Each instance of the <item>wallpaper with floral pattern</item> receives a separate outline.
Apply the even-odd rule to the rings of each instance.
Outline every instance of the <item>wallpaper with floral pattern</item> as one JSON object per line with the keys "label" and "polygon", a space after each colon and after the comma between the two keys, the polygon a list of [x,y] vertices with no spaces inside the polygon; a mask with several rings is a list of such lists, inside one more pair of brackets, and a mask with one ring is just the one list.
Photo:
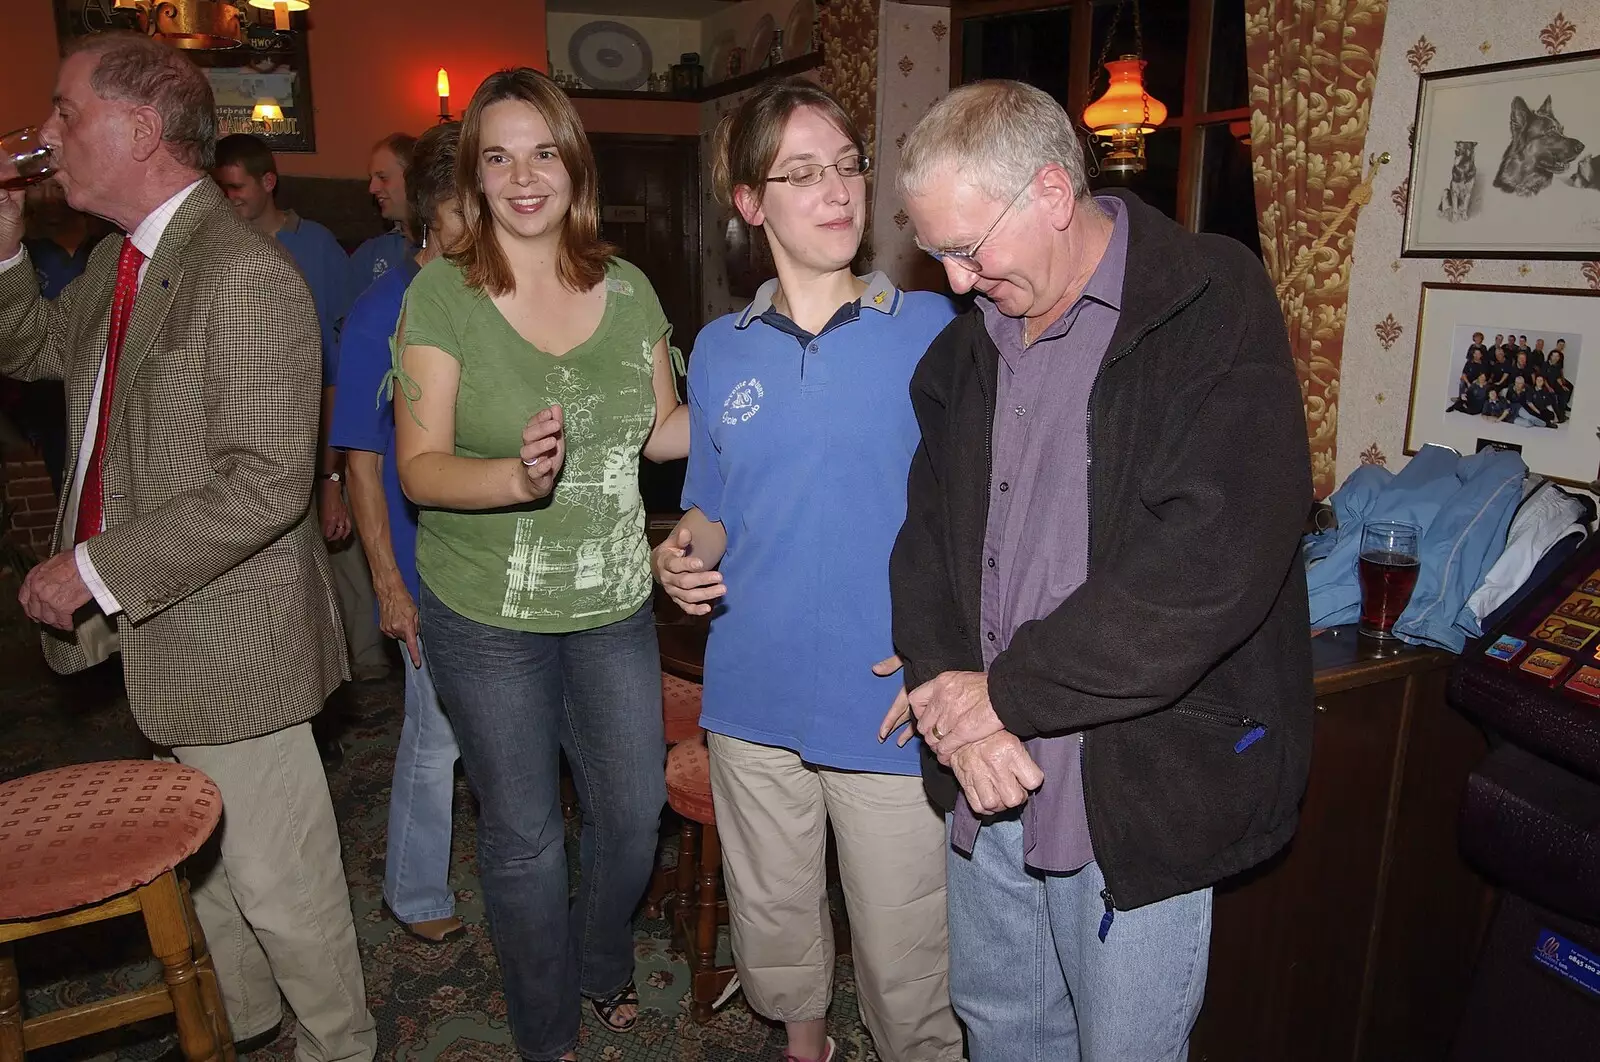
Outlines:
{"label": "wallpaper with floral pattern", "polygon": [[941,290],[945,288],[941,267],[914,246],[914,234],[896,185],[901,148],[907,135],[931,107],[949,91],[950,10],[943,7],[887,2],[883,6],[879,56],[878,148],[875,160],[874,216],[871,232],[873,268],[883,270],[900,288]]}
{"label": "wallpaper with floral pattern", "polygon": [[1362,463],[1380,463],[1394,470],[1405,463],[1404,443],[1421,287],[1424,282],[1600,288],[1600,247],[1593,262],[1399,258],[1419,74],[1600,48],[1600,0],[1390,0],[1385,38],[1391,61],[1382,64],[1372,101],[1366,151],[1390,151],[1394,161],[1379,173],[1371,205],[1362,211],[1356,229],[1342,362],[1337,380],[1338,409],[1336,474],[1341,479]]}
{"label": "wallpaper with floral pattern", "polygon": [[[1332,222],[1362,178],[1362,158],[1388,0],[1247,0],[1247,44],[1249,53],[1255,183],[1263,256],[1275,284],[1282,281]],[[1324,497],[1334,489],[1341,372],[1352,249],[1352,226],[1346,222],[1281,298],[1305,403],[1316,494]]]}

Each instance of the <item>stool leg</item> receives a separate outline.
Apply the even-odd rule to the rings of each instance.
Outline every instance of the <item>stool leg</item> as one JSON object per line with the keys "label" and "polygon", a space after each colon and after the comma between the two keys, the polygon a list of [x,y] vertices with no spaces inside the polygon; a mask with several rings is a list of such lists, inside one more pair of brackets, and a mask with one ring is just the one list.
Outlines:
{"label": "stool leg", "polygon": [[715,994],[715,967],[717,930],[719,922],[717,901],[720,882],[720,841],[714,824],[704,824],[701,833],[699,899],[695,928],[695,943],[692,959],[692,1018],[697,1023],[710,1022]]}
{"label": "stool leg", "polygon": [[689,907],[694,891],[698,824],[686,817],[681,820],[679,835],[679,853],[675,873],[675,882],[672,895],[666,908],[672,925],[674,943],[679,951],[687,951],[688,940],[683,939],[679,926],[679,918]]}
{"label": "stool leg", "polygon": [[152,950],[163,966],[163,976],[173,1003],[180,1047],[187,1062],[218,1062],[222,1053],[203,999],[200,976],[197,969],[185,902],[175,872],[170,871],[137,891]]}
{"label": "stool leg", "polygon": [[656,919],[662,917],[663,902],[671,890],[672,876],[661,862],[658,849],[656,860],[645,899],[644,913],[647,918]]}
{"label": "stool leg", "polygon": [[200,992],[216,1042],[221,1046],[220,1056],[223,1062],[236,1062],[236,1052],[230,1026],[214,966],[202,927],[195,911],[187,880],[181,883],[182,897],[200,983]]}
{"label": "stool leg", "polygon": [[20,992],[20,985],[15,966],[12,945],[8,943],[0,943],[0,1062],[23,1062],[24,1052],[23,1020]]}

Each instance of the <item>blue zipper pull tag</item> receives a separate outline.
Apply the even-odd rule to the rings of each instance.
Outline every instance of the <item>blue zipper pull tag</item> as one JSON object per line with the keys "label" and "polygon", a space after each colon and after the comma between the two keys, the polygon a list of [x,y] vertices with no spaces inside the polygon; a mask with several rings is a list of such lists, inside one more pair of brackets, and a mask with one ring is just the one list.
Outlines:
{"label": "blue zipper pull tag", "polygon": [[1107,939],[1108,933],[1114,921],[1114,909],[1112,899],[1108,888],[1101,891],[1101,896],[1105,904],[1105,911],[1100,921],[1097,935],[1102,944]]}
{"label": "blue zipper pull tag", "polygon": [[1234,746],[1235,754],[1242,753],[1266,735],[1266,728],[1262,725],[1257,724],[1254,728],[1248,731]]}

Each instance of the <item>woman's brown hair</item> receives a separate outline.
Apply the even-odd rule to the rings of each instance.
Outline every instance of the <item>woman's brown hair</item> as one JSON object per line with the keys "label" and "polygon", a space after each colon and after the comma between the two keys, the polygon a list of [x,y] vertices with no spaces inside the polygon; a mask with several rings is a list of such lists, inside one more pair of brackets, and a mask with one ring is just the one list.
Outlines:
{"label": "woman's brown hair", "polygon": [[588,291],[602,280],[616,248],[600,239],[596,168],[592,150],[577,113],[568,97],[545,75],[526,67],[498,71],[485,79],[475,92],[462,119],[454,179],[466,229],[460,246],[447,256],[462,269],[467,284],[495,296],[514,290],[515,277],[494,233],[493,220],[479,177],[483,112],[489,105],[509,99],[528,103],[537,109],[549,125],[558,155],[572,183],[571,203],[563,224],[556,272],[563,285],[575,292]]}
{"label": "woman's brown hair", "polygon": [[715,132],[712,147],[712,185],[718,200],[724,207],[733,208],[735,189],[747,185],[760,203],[769,172],[777,157],[788,120],[795,112],[807,108],[816,109],[845,135],[860,153],[865,154],[865,141],[844,107],[831,93],[803,77],[795,76],[763,84],[732,113],[721,120]]}

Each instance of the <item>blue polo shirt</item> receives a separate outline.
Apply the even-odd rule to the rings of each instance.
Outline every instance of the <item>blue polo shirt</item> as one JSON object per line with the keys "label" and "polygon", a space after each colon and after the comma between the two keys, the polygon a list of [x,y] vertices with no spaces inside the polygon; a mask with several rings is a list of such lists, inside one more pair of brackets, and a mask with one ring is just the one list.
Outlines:
{"label": "blue polo shirt", "polygon": [[402,231],[398,227],[383,234],[366,240],[349,256],[348,263],[352,296],[358,296],[377,279],[390,269],[406,262],[413,262],[418,248],[410,244]]}
{"label": "blue polo shirt", "polygon": [[367,288],[352,304],[342,329],[330,444],[339,449],[368,451],[383,455],[383,480],[393,549],[400,573],[414,601],[420,597],[416,559],[417,509],[403,493],[394,457],[395,430],[391,395],[385,383],[392,364],[391,342],[402,308],[404,293],[419,269],[409,256]]}
{"label": "blue polo shirt", "polygon": [[347,260],[342,249],[330,230],[318,223],[300,217],[291,210],[285,223],[275,235],[294,260],[307,283],[313,297],[322,337],[323,387],[333,386],[338,370],[338,329],[352,299]]}
{"label": "blue polo shirt", "polygon": [[919,434],[908,392],[912,372],[934,338],[957,314],[949,299],[933,293],[897,291],[882,273],[874,273],[861,300],[843,307],[820,335],[810,336],[771,307],[777,281],[768,281],[745,312],[722,317],[700,331],[688,368],[691,444],[682,503],[723,524],[729,543],[720,567],[729,591],[713,613],[706,655],[701,726],[712,732],[796,751],[808,762],[828,767],[905,775],[919,774],[918,748],[878,742],[876,731],[902,683],[901,677],[878,678],[871,665],[893,654],[888,567],[892,546],[904,520],[907,476]]}

